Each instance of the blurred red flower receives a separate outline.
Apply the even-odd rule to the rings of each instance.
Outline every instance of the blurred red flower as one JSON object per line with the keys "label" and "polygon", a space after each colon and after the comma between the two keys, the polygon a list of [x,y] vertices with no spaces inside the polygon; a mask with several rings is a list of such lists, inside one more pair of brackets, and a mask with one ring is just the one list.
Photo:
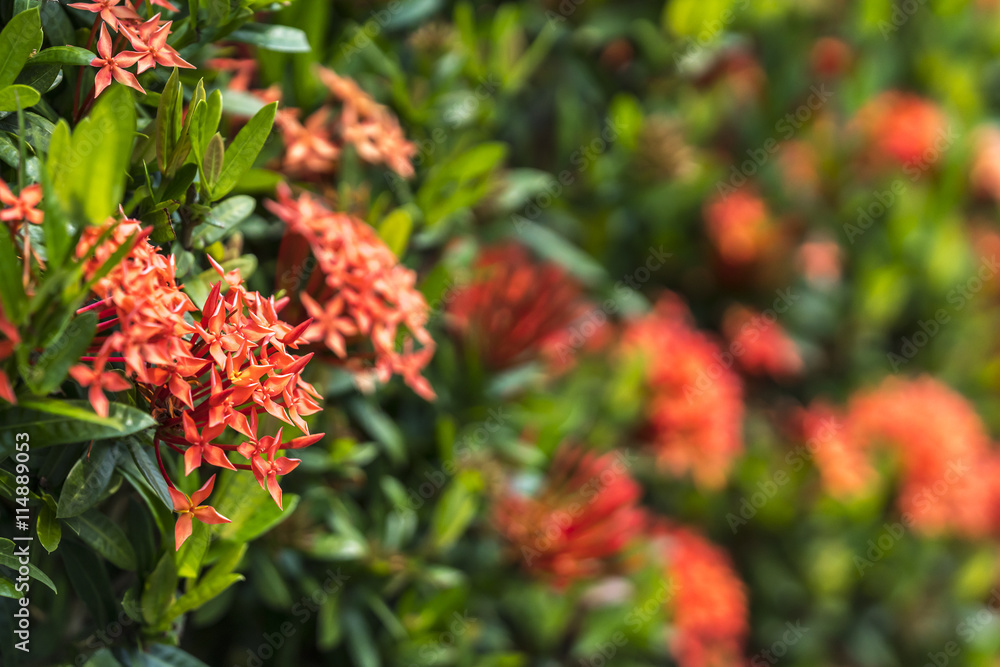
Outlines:
{"label": "blurred red flower", "polygon": [[525,248],[512,242],[482,250],[476,261],[471,281],[452,296],[447,308],[451,326],[471,343],[489,368],[495,371],[509,368],[520,362],[533,359],[544,351],[551,351],[566,341],[565,336],[568,327],[584,310],[580,284],[554,263],[534,260]]}
{"label": "blurred red flower", "polygon": [[716,195],[705,204],[704,215],[708,236],[723,262],[733,265],[747,265],[757,260],[776,239],[776,231],[773,221],[765,203],[752,189],[742,188],[731,193]]}
{"label": "blurred red flower", "polygon": [[767,315],[752,310],[739,305],[734,305],[727,310],[724,316],[722,327],[724,333],[730,343],[729,351],[743,370],[752,375],[768,375],[777,379],[787,378],[800,374],[803,368],[803,361],[797,346],[775,319],[768,319]]}
{"label": "blurred red flower", "polygon": [[600,454],[574,446],[564,446],[556,455],[540,493],[529,497],[513,491],[506,492],[496,503],[494,522],[498,530],[519,553],[522,564],[529,571],[548,578],[559,588],[576,581],[593,578],[610,572],[627,545],[640,534],[645,522],[644,512],[637,506],[642,490],[630,476],[628,459],[623,452]]}
{"label": "blurred red flower", "polygon": [[857,113],[851,125],[864,140],[866,155],[873,164],[882,164],[887,157],[904,167],[923,170],[936,162],[947,145],[947,119],[941,110],[934,104],[917,96],[897,91],[887,91],[870,100]]}
{"label": "blurred red flower", "polygon": [[732,359],[724,354],[719,345],[705,334],[694,329],[688,309],[675,294],[666,293],[657,303],[653,312],[628,324],[623,335],[623,348],[628,356],[639,355],[644,366],[646,382],[651,395],[646,404],[646,415],[658,464],[672,474],[679,475],[690,472],[698,484],[707,487],[719,487],[724,483],[732,463],[742,450],[742,422],[744,411],[740,378],[732,369]]}

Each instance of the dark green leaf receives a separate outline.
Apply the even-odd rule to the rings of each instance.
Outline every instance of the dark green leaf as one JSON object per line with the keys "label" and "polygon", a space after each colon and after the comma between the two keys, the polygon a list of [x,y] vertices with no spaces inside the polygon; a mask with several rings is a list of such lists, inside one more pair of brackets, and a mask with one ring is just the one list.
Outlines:
{"label": "dark green leaf", "polygon": [[93,311],[87,311],[74,318],[59,338],[45,349],[36,362],[25,379],[29,386],[36,395],[46,395],[58,389],[67,376],[70,367],[77,363],[88,347],[96,332],[97,316]]}
{"label": "dark green leaf", "polygon": [[48,494],[44,494],[43,497],[44,502],[39,511],[37,523],[37,532],[39,541],[46,550],[50,553],[57,549],[61,538],[61,526],[56,516],[56,504],[54,499]]}
{"label": "dark green leaf", "polygon": [[0,410],[0,454],[8,447],[13,449],[15,434],[26,431],[30,432],[33,440],[37,439],[36,447],[41,447],[124,436],[156,425],[155,420],[148,414],[138,409],[119,403],[110,403],[108,418],[97,416],[86,401],[74,400],[36,399],[21,401],[19,405]]}
{"label": "dark green leaf", "polygon": [[59,498],[57,509],[57,517],[61,519],[78,516],[95,505],[109,484],[117,460],[118,450],[115,446],[96,445],[91,449],[89,457],[81,458],[72,468],[63,485]]}
{"label": "dark green leaf", "polygon": [[116,524],[103,514],[95,510],[89,510],[81,515],[64,520],[64,524],[94,550],[109,561],[122,569],[131,570],[136,569],[136,558],[135,553],[124,532]]}

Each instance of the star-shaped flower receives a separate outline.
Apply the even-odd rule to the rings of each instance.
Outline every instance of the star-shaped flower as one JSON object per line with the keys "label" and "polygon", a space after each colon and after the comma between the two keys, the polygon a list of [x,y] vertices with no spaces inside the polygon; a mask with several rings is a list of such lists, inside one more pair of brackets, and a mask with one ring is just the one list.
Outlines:
{"label": "star-shaped flower", "polygon": [[25,220],[33,224],[41,224],[44,218],[44,213],[36,208],[42,199],[41,185],[36,184],[30,185],[23,188],[18,195],[14,195],[6,184],[0,179],[0,201],[9,208],[0,211],[0,220],[8,222],[21,221]]}
{"label": "star-shaped flower", "polygon": [[105,25],[101,26],[101,35],[98,42],[98,51],[99,57],[93,59],[90,64],[95,67],[101,67],[95,78],[95,98],[109,86],[113,78],[119,82],[145,94],[145,90],[141,86],[134,75],[122,68],[135,64],[140,58],[141,54],[120,53],[116,56],[112,51],[112,41]]}
{"label": "star-shaped flower", "polygon": [[78,364],[69,369],[69,373],[82,387],[89,387],[88,397],[95,412],[102,417],[108,417],[109,402],[104,392],[109,391],[115,392],[128,390],[132,386],[129,381],[117,373],[103,370],[103,362],[98,362],[94,369],[82,364]]}
{"label": "star-shaped flower", "polygon": [[208,524],[230,523],[231,520],[223,516],[210,506],[199,504],[210,495],[214,485],[215,475],[212,475],[204,485],[190,496],[172,487],[168,488],[174,507],[174,511],[180,513],[175,526],[175,547],[178,551],[181,546],[191,534],[193,529],[193,519],[197,518],[201,522]]}
{"label": "star-shaped flower", "polygon": [[[168,22],[159,27],[155,26],[159,19],[158,14],[140,26],[138,32],[124,30],[135,50],[122,54],[131,57],[137,57],[138,67],[137,72],[141,73],[158,65],[185,68],[194,68],[194,66],[181,58],[177,52],[167,44],[167,40],[172,22]],[[144,30],[146,26],[156,27],[154,31]]]}

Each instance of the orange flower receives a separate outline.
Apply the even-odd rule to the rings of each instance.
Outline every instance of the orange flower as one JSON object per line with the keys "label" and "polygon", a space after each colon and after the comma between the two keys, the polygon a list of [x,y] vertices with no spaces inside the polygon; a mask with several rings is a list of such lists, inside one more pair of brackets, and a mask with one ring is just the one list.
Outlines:
{"label": "orange flower", "polygon": [[197,519],[206,524],[213,524],[230,523],[231,520],[223,516],[210,506],[201,504],[210,494],[214,486],[215,476],[213,474],[204,485],[189,497],[172,486],[168,488],[174,507],[174,511],[180,513],[175,526],[175,549],[179,550],[182,545],[190,536],[193,530],[193,520]]}
{"label": "orange flower", "polygon": [[876,474],[869,461],[867,444],[853,438],[844,415],[822,401],[811,404],[808,410],[801,410],[797,416],[802,438],[819,471],[823,485],[827,492],[836,498],[847,498],[861,494],[872,484]]}
{"label": "orange flower", "polygon": [[709,238],[724,263],[735,265],[744,265],[752,263],[759,258],[765,249],[775,238],[775,228],[769,212],[763,200],[751,190],[743,188],[726,195],[719,195],[708,201],[703,212]]}
{"label": "orange flower", "polygon": [[803,368],[803,361],[795,343],[775,320],[768,320],[763,314],[738,305],[729,308],[724,315],[722,329],[730,343],[729,351],[747,373],[758,375],[766,374],[777,379],[790,377],[800,374]]}
{"label": "orange flower", "polygon": [[35,184],[24,187],[18,195],[14,195],[6,184],[0,179],[0,203],[7,207],[0,212],[0,220],[10,223],[25,221],[37,225],[43,223],[44,213],[36,208],[42,199],[41,185]]}
{"label": "orange flower", "polygon": [[[416,275],[402,265],[369,224],[348,214],[331,212],[320,200],[305,192],[295,200],[288,186],[278,188],[278,200],[266,206],[288,225],[279,254],[279,287],[296,295],[312,320],[302,337],[304,341],[324,343],[361,382],[370,369],[379,381],[386,382],[393,373],[399,374],[412,389],[424,398],[432,399],[435,393],[421,373],[434,354],[435,343],[426,328],[429,312],[425,299],[415,286]],[[310,254],[316,266],[304,291],[302,285],[305,274],[301,267],[310,262]]]}
{"label": "orange flower", "polygon": [[511,491],[499,498],[493,518],[498,529],[519,553],[522,564],[527,570],[550,579],[556,587],[562,587],[575,581],[593,578],[611,571],[627,545],[638,536],[646,519],[637,503],[642,491],[629,475],[629,464],[624,453],[595,454],[574,446],[565,446],[556,454],[542,492],[530,498]]}
{"label": "orange flower", "polygon": [[502,370],[531,359],[563,341],[563,334],[584,308],[579,284],[560,267],[552,263],[535,261],[524,247],[513,243],[483,249],[476,261],[471,282],[453,294],[448,309],[451,326],[471,343],[491,370]]}
{"label": "orange flower", "polygon": [[74,365],[69,371],[71,377],[84,387],[89,387],[88,397],[96,413],[103,417],[108,417],[109,403],[104,391],[120,392],[128,390],[132,386],[130,382],[116,372],[110,371],[103,371],[104,360],[101,360],[93,369],[82,364]]}
{"label": "orange flower", "polygon": [[414,173],[411,161],[417,151],[415,145],[407,140],[394,115],[385,107],[377,103],[369,96],[352,79],[340,77],[332,71],[322,67],[318,70],[321,81],[342,104],[344,108],[338,121],[341,136],[344,141],[353,145],[362,159],[373,164],[384,164],[404,178],[410,178]]}
{"label": "orange flower", "polygon": [[128,0],[117,0],[90,0],[90,2],[71,3],[67,5],[74,8],[99,14],[103,20],[113,31],[117,32],[121,20],[141,20],[141,16],[136,11]]}
{"label": "orange flower", "polygon": [[330,174],[335,171],[340,154],[340,148],[333,143],[331,134],[327,126],[330,108],[322,107],[308,118],[304,125],[297,120],[297,113],[290,109],[277,115],[276,122],[281,132],[285,146],[282,167],[286,173],[299,177],[310,177],[315,178]]}
{"label": "orange flower", "polygon": [[171,20],[160,25],[159,20],[160,15],[158,14],[138,26],[135,31],[123,25],[123,31],[128,38],[134,50],[119,54],[119,59],[123,56],[129,57],[138,56],[137,72],[141,73],[158,65],[169,67],[194,68],[194,66],[181,58],[177,52],[165,42],[170,34]]}
{"label": "orange flower", "polygon": [[689,311],[677,296],[668,293],[659,299],[653,312],[628,324],[623,335],[623,350],[629,359],[638,357],[644,365],[646,382],[650,395],[645,408],[647,427],[659,466],[675,475],[691,473],[698,484],[713,488],[723,485],[733,461],[742,450],[742,422],[744,410],[740,380],[727,363],[720,347],[705,334],[692,328]]}
{"label": "orange flower", "polygon": [[879,95],[867,103],[859,110],[852,123],[853,128],[865,142],[866,154],[874,164],[884,163],[887,157],[902,166],[925,168],[936,162],[945,148],[947,121],[944,115],[936,105],[919,97],[896,91],[888,91]]}
{"label": "orange flower", "polygon": [[748,605],[746,587],[734,571],[728,556],[721,550],[693,531],[663,523],[653,529],[653,536],[661,551],[674,594],[667,603],[673,614],[673,631],[669,648],[681,667],[738,667],[745,664],[744,646],[748,630]]}

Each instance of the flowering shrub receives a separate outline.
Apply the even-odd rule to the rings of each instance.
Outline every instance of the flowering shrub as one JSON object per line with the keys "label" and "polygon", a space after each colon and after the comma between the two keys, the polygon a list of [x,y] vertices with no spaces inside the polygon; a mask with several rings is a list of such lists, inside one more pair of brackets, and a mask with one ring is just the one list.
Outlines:
{"label": "flowering shrub", "polygon": [[997,664],[1000,516],[998,389],[1000,137],[994,44],[997,3],[752,3],[744,0],[635,2],[220,0],[0,0],[0,665],[106,667],[237,665],[763,667]]}

